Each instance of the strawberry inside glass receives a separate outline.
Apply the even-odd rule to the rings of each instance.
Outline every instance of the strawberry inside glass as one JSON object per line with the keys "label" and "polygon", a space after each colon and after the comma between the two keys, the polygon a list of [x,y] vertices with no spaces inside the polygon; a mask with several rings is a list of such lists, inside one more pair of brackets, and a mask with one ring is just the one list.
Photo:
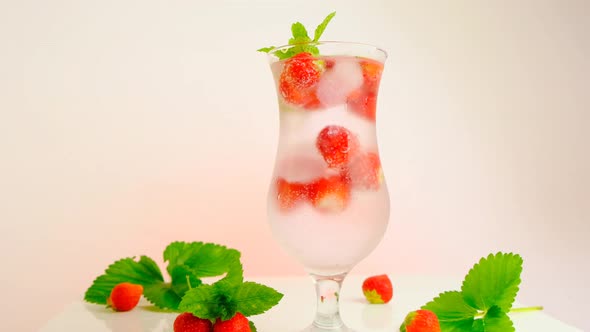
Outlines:
{"label": "strawberry inside glass", "polygon": [[276,85],[280,118],[280,134],[275,166],[268,199],[268,213],[273,234],[287,251],[300,261],[316,282],[318,294],[318,312],[310,331],[350,331],[343,324],[338,312],[338,296],[331,296],[340,292],[341,283],[348,272],[374,249],[383,237],[389,218],[389,197],[380,162],[376,132],[377,97],[386,54],[383,50],[369,45],[337,42],[314,43],[320,55],[302,52],[282,60],[272,53],[281,51],[281,47],[270,52],[271,68]]}

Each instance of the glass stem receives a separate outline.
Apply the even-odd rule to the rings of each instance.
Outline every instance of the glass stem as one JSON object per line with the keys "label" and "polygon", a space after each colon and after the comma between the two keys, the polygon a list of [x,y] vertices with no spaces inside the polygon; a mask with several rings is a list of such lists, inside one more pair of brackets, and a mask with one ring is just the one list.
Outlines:
{"label": "glass stem", "polygon": [[333,276],[322,276],[311,274],[316,286],[317,302],[317,310],[313,325],[322,329],[335,329],[344,326],[339,313],[339,301],[341,286],[346,274],[346,273]]}

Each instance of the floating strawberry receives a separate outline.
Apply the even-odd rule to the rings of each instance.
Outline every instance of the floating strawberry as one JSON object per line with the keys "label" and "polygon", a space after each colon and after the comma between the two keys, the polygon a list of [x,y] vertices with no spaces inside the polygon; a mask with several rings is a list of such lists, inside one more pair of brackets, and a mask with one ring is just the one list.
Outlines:
{"label": "floating strawberry", "polygon": [[140,285],[133,284],[125,282],[116,285],[112,290],[107,300],[107,305],[112,308],[116,311],[129,311],[133,309],[138,303],[143,292],[143,287]]}
{"label": "floating strawberry", "polygon": [[417,310],[408,314],[405,319],[400,328],[400,332],[441,332],[439,321],[435,313],[431,311],[427,310]]}
{"label": "floating strawberry", "polygon": [[324,128],[319,134],[316,139],[316,146],[327,163],[329,167],[336,168],[346,165],[351,157],[357,152],[360,144],[357,137],[354,134],[344,127],[331,125]]}
{"label": "floating strawberry", "polygon": [[376,121],[376,115],[377,93],[371,90],[367,89],[364,86],[356,90],[355,90],[348,95],[347,101],[348,109],[353,112],[371,121]]}
{"label": "floating strawberry", "polygon": [[348,95],[347,102],[349,110],[371,121],[375,121],[376,117],[376,113],[377,97],[379,85],[383,68],[383,64],[375,60],[363,59],[360,63],[363,75],[363,85],[359,88],[353,91]]}
{"label": "floating strawberry", "polygon": [[346,207],[350,197],[350,185],[345,177],[339,175],[335,175],[327,178],[322,178],[317,180],[308,186],[309,197],[314,207],[324,212],[342,212]]}
{"label": "floating strawberry", "polygon": [[373,60],[365,59],[359,62],[362,70],[364,81],[365,88],[368,90],[372,90],[375,93],[377,93],[383,69],[383,63]]}
{"label": "floating strawberry", "polygon": [[283,178],[278,177],[276,182],[277,190],[277,199],[279,207],[282,211],[287,211],[293,208],[300,202],[307,198],[307,187],[305,184],[297,182],[289,182]]}
{"label": "floating strawberry", "polygon": [[207,319],[202,319],[197,317],[190,313],[186,312],[181,314],[175,319],[173,327],[173,332],[211,332],[213,329],[211,321]]}
{"label": "floating strawberry", "polygon": [[384,274],[384,275],[373,276],[368,278],[363,282],[362,289],[365,296],[368,301],[373,304],[379,304],[388,303],[392,299],[393,295],[393,287],[391,282],[388,276]]}
{"label": "floating strawberry", "polygon": [[320,106],[320,102],[316,94],[316,86],[319,81],[323,69],[321,64],[322,62],[317,60],[312,54],[306,52],[302,52],[285,61],[283,70],[279,80],[279,89],[281,94],[287,102],[309,109],[314,109]]}
{"label": "floating strawberry", "polygon": [[235,316],[228,320],[223,321],[219,320],[216,321],[213,327],[213,332],[251,332],[250,322],[244,315],[238,312]]}
{"label": "floating strawberry", "polygon": [[379,156],[377,153],[370,152],[357,155],[351,162],[346,169],[346,174],[349,178],[354,189],[355,188],[360,188],[366,190],[378,190],[383,182],[384,178]]}

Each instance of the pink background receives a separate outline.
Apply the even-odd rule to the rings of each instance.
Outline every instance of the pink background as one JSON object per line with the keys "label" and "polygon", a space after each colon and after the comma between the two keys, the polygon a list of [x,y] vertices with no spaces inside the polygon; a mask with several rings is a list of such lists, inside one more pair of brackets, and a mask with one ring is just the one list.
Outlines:
{"label": "pink background", "polygon": [[324,38],[374,43],[389,51],[378,107],[378,131],[382,161],[390,189],[392,212],[389,230],[380,246],[354,270],[354,274],[425,274],[462,276],[479,257],[498,250],[519,252],[526,260],[519,301],[544,305],[549,313],[580,328],[590,329],[582,310],[588,298],[590,213],[590,96],[588,92],[590,72],[590,4],[586,1],[426,1],[401,3],[393,1],[71,1],[4,2],[0,7],[1,54],[0,75],[0,247],[2,254],[1,310],[6,331],[34,331],[71,301],[78,300],[96,275],[118,257],[146,254],[160,260],[165,245],[175,240],[219,242],[241,250],[247,276],[304,274],[300,266],[280,249],[267,228],[265,202],[277,144],[278,120],[272,78],[264,55],[255,52],[256,48],[287,41],[290,23],[299,20],[312,27],[334,8],[338,13]]}

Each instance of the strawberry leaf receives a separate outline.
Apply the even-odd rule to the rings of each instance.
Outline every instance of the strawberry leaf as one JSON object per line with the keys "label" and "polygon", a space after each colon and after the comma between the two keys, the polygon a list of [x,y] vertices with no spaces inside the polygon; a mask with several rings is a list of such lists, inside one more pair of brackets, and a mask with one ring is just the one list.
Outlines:
{"label": "strawberry leaf", "polygon": [[495,305],[506,312],[510,310],[517,294],[521,280],[520,275],[522,271],[523,260],[519,255],[511,254],[498,253],[494,255],[491,254],[485,258],[482,258],[469,272],[465,278],[461,290],[466,303],[475,308],[485,311]]}
{"label": "strawberry leaf", "polygon": [[98,304],[106,304],[112,290],[118,283],[128,282],[141,285],[145,288],[155,284],[163,283],[163,277],[159,268],[153,260],[146,256],[141,256],[139,262],[132,258],[125,258],[117,261],[109,266],[106,270],[104,274],[96,278],[93,283],[86,292],[84,299],[88,302]]}
{"label": "strawberry leaf", "polygon": [[485,316],[481,319],[476,319],[473,323],[471,330],[475,332],[514,332],[515,330],[512,322],[506,313],[502,311],[502,309],[497,306],[492,306],[487,312]]}
{"label": "strawberry leaf", "polygon": [[257,330],[254,323],[251,321],[249,321],[249,324],[251,332],[257,332]]}
{"label": "strawberry leaf", "polygon": [[222,275],[230,270],[230,266],[240,259],[240,253],[236,250],[227,248],[227,247],[211,243],[195,242],[188,243],[184,242],[173,242],[164,250],[164,260],[169,262],[168,271],[172,276],[172,270],[179,265],[183,265],[192,271],[197,278],[210,277]]}
{"label": "strawberry leaf", "polygon": [[460,292],[454,291],[442,293],[437,297],[422,307],[422,309],[430,310],[436,314],[439,320],[442,330],[450,332],[453,331],[465,331],[464,327],[473,325],[474,317],[477,313],[477,310],[466,304]]}

